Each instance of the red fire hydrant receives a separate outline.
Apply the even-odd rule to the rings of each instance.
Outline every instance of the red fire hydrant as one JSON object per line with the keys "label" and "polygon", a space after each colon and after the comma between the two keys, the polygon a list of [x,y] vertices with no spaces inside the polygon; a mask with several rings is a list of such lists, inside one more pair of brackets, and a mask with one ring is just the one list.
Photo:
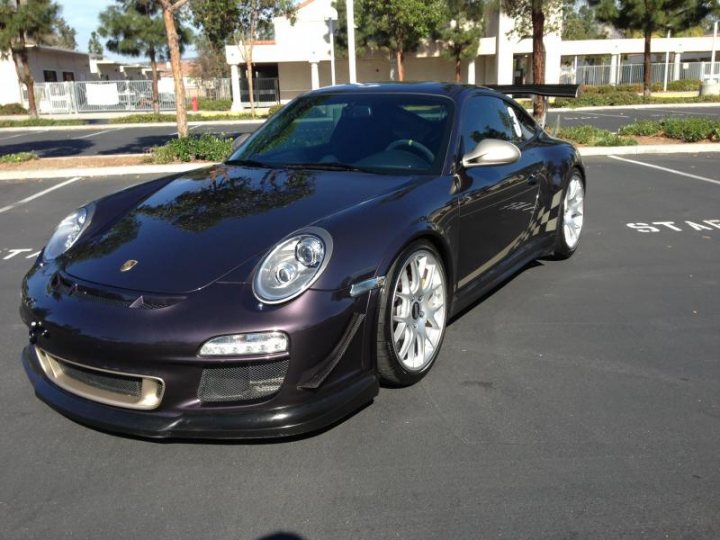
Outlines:
{"label": "red fire hydrant", "polygon": [[193,96],[191,102],[192,110],[193,112],[197,112],[199,108],[198,105],[198,100],[197,96]]}

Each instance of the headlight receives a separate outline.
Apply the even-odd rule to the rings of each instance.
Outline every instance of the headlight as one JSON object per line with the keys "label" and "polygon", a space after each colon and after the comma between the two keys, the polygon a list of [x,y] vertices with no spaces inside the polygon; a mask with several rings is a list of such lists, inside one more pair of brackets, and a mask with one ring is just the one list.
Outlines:
{"label": "headlight", "polygon": [[259,266],[253,281],[253,288],[255,295],[260,301],[270,304],[282,303],[298,296],[312,285],[321,275],[328,263],[332,252],[332,237],[323,229],[312,227],[281,242],[268,253]]}
{"label": "headlight", "polygon": [[51,260],[56,258],[66,252],[78,239],[90,223],[92,216],[93,206],[87,206],[78,209],[66,217],[57,227],[47,243],[43,253],[43,258],[47,260]]}

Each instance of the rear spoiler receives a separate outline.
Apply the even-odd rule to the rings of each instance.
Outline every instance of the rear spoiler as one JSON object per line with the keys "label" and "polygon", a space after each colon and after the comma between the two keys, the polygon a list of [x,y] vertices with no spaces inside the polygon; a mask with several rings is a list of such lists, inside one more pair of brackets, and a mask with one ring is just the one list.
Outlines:
{"label": "rear spoiler", "polygon": [[504,94],[512,95],[515,97],[523,97],[536,95],[546,97],[556,97],[577,98],[580,94],[580,85],[568,84],[528,84],[526,85],[487,85],[488,88],[495,90]]}

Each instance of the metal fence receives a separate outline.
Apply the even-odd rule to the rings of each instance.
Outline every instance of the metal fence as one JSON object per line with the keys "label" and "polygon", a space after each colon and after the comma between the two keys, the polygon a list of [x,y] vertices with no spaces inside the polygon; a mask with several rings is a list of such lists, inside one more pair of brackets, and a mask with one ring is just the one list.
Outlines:
{"label": "metal fence", "polygon": [[[560,82],[566,84],[598,85],[611,83],[613,65],[601,65],[587,66],[579,66],[575,72],[572,67],[563,69]],[[676,80],[706,80],[720,73],[720,62],[715,62],[715,72],[712,71],[712,62],[690,62],[680,63],[678,70],[672,61],[667,65],[668,82]],[[644,77],[644,64],[618,64],[615,68],[615,84],[636,84],[643,83]],[[652,83],[664,83],[666,63],[651,63],[651,71]]]}
{"label": "metal fence", "polygon": [[[117,80],[115,81],[85,81],[42,83],[35,83],[35,95],[38,112],[44,114],[83,113],[92,112],[152,112],[153,105],[152,80]],[[232,100],[230,79],[218,79],[209,81],[190,80],[186,82],[186,90],[188,105],[193,97],[215,100]],[[255,79],[254,84],[254,96],[256,106],[267,106],[279,103],[279,85],[277,79]],[[174,83],[172,79],[161,79],[158,84],[160,111],[175,111]],[[244,106],[249,106],[249,92],[246,80],[241,85],[241,100]],[[27,107],[27,89],[23,86],[22,95],[23,105]]]}

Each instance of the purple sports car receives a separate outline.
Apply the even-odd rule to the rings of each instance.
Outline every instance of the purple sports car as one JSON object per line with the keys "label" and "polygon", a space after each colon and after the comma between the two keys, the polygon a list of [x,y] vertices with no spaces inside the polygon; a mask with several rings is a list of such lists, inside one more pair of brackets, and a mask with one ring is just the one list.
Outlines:
{"label": "purple sports car", "polygon": [[[585,172],[576,148],[545,133],[517,102],[490,88],[436,83],[344,85],[318,90],[295,99],[239,146],[225,164],[138,185],[88,204],[71,213],[58,226],[22,284],[21,317],[30,329],[30,341],[21,358],[38,397],[68,417],[101,429],[149,437],[250,438],[293,435],[328,427],[374,399],[381,382],[389,386],[410,385],[423,378],[438,359],[447,323],[486,292],[538,257],[568,258],[577,248],[583,223]],[[575,87],[516,87],[514,91],[545,95],[574,94]]]}

